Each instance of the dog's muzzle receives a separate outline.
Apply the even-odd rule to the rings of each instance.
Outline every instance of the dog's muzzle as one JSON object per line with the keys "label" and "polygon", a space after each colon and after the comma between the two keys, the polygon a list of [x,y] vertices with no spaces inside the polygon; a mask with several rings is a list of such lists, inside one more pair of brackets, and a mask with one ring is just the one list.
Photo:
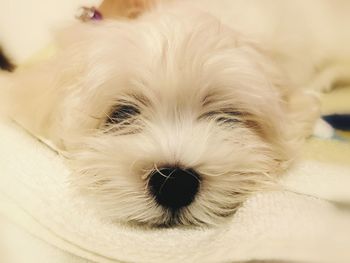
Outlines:
{"label": "dog's muzzle", "polygon": [[177,210],[183,207],[187,206],[192,203],[195,197],[198,192],[200,185],[200,176],[192,169],[185,169],[177,167],[166,167],[155,170],[151,174],[149,180],[148,186],[151,193],[154,197],[157,203],[162,206],[169,209],[173,210]]}

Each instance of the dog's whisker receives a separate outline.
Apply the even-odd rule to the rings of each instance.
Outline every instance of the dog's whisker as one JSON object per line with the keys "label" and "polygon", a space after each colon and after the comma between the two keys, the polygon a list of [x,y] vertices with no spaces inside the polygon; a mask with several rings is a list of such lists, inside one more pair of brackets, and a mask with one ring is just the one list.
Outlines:
{"label": "dog's whisker", "polygon": [[200,185],[201,181],[202,180],[199,180],[198,176],[197,176],[188,170],[186,170],[188,169],[184,170],[184,172],[190,175],[197,180]]}
{"label": "dog's whisker", "polygon": [[171,179],[171,177],[176,171],[176,169],[175,169],[167,176],[161,173],[159,174],[161,174],[166,178],[159,189],[158,194],[159,194],[161,193],[163,188],[167,182],[170,177]]}
{"label": "dog's whisker", "polygon": [[165,174],[161,172],[159,168],[158,170],[158,168],[155,164],[155,170],[161,175],[166,178],[168,178],[168,176],[164,175]]}

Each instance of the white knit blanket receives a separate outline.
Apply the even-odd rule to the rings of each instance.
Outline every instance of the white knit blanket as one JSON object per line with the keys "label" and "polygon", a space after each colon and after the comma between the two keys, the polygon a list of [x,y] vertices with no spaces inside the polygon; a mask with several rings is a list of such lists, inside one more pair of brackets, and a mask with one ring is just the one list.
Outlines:
{"label": "white knit blanket", "polygon": [[[350,221],[347,214],[339,212],[330,203],[314,197],[289,191],[279,191],[259,194],[248,199],[237,213],[228,223],[217,228],[189,229],[164,229],[152,230],[136,229],[104,223],[79,196],[73,196],[72,188],[69,182],[70,175],[61,158],[44,145],[14,124],[3,120],[0,124],[0,213],[27,232],[60,250],[62,255],[76,254],[82,261],[75,262],[236,262],[252,260],[276,260],[304,262],[350,262]],[[294,191],[306,191],[310,194],[325,198],[333,198],[350,203],[349,187],[350,183],[350,167],[334,166],[311,161],[303,163],[287,176],[284,184]],[[0,244],[13,239],[13,235],[8,231],[0,234]],[[324,189],[324,184],[329,185],[336,194]],[[44,262],[58,262],[49,257]],[[1,260],[0,252],[0,262],[19,263]],[[19,248],[18,253],[22,253],[23,248]],[[40,253],[46,254],[43,248]],[[68,260],[60,262],[73,262]]]}

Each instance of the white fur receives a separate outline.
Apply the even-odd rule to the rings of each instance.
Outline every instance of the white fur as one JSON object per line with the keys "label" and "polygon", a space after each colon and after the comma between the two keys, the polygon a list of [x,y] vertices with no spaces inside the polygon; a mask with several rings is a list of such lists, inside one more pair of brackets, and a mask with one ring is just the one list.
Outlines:
{"label": "white fur", "polygon": [[[11,115],[31,132],[54,143],[67,158],[73,170],[72,182],[101,212],[103,216],[114,221],[139,223],[148,225],[191,224],[218,224],[226,215],[231,215],[248,195],[273,186],[274,179],[284,171],[296,157],[296,151],[305,137],[309,135],[318,113],[317,99],[303,91],[326,63],[341,58],[341,64],[346,65],[348,36],[339,28],[338,33],[332,30],[337,27],[327,23],[337,17],[323,5],[333,6],[330,1],[293,1],[286,1],[195,0],[161,5],[135,21],[111,21],[76,25],[59,35],[58,40],[61,49],[53,61],[3,77],[10,83],[1,87]],[[176,165],[196,170],[202,177],[199,193],[194,201],[174,216],[156,203],[147,188],[149,173],[166,165]],[[105,125],[111,110],[121,104],[134,104],[142,113],[120,124]],[[301,17],[312,20],[310,28],[301,22]],[[230,119],[227,123],[220,122],[220,118]],[[313,7],[317,5],[321,8],[319,13]],[[325,30],[323,36],[319,30]],[[335,47],[340,42],[339,49]]]}

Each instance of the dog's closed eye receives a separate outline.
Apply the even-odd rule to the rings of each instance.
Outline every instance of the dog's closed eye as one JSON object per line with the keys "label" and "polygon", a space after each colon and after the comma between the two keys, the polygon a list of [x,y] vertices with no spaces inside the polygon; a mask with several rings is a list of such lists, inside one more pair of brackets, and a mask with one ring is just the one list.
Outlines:
{"label": "dog's closed eye", "polygon": [[221,124],[227,124],[229,125],[241,122],[241,119],[244,115],[245,114],[240,111],[232,109],[220,109],[222,110],[217,110],[208,112],[200,116],[200,119],[206,118],[207,119],[212,119]]}
{"label": "dog's closed eye", "polygon": [[123,104],[114,108],[113,110],[108,116],[106,123],[109,124],[127,124],[131,122],[127,121],[131,119],[134,117],[140,114],[140,110],[134,105],[130,104]]}

